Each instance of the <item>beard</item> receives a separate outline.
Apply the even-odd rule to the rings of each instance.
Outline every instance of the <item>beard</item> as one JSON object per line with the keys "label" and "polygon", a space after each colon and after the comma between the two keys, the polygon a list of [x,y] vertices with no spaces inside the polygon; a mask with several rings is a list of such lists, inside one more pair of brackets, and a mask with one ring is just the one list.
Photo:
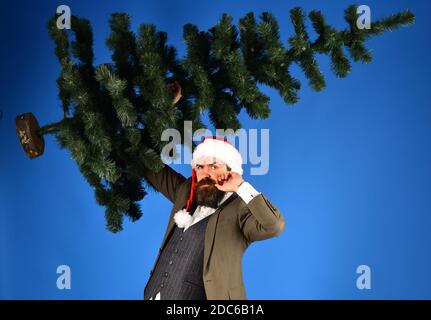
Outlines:
{"label": "beard", "polygon": [[225,192],[220,190],[215,186],[215,182],[210,178],[204,178],[196,184],[196,201],[197,205],[210,207],[215,209],[218,208],[219,203],[224,196]]}

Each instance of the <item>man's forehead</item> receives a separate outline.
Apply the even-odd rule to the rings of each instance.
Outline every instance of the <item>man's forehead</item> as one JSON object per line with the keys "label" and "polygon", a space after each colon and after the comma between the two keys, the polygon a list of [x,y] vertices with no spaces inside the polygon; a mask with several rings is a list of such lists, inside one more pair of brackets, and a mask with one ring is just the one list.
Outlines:
{"label": "man's forehead", "polygon": [[195,160],[194,163],[196,165],[202,165],[219,164],[225,164],[221,160],[213,156],[204,156],[206,157],[201,157]]}

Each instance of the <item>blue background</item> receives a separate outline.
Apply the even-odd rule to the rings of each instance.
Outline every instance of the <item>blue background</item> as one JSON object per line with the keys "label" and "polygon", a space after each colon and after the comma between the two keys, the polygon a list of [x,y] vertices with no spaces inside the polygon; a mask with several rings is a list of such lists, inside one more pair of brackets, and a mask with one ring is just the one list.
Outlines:
{"label": "blue background", "polygon": [[[292,67],[292,74],[302,80],[301,101],[295,106],[287,106],[273,89],[262,88],[271,98],[272,115],[268,120],[250,120],[244,112],[240,118],[245,128],[270,128],[270,170],[265,176],[250,176],[250,166],[245,166],[245,178],[271,199],[284,215],[287,223],[282,236],[253,244],[243,257],[244,280],[249,299],[396,299],[431,298],[431,234],[430,199],[431,121],[429,77],[431,73],[429,59],[431,22],[429,1],[367,1],[374,20],[410,8],[418,18],[415,25],[373,39],[366,44],[373,50],[373,63],[366,65],[355,63],[351,74],[346,79],[338,79],[331,73],[328,57],[319,57],[328,87],[321,93],[312,92],[298,66]],[[136,223],[126,222],[121,233],[113,234],[105,230],[104,208],[97,205],[91,188],[84,180],[67,150],[60,150],[53,136],[47,136],[45,155],[31,161],[23,154],[15,133],[15,115],[32,111],[43,125],[63,118],[55,80],[59,74],[59,65],[54,55],[54,46],[47,33],[46,23],[60,4],[70,5],[73,14],[90,19],[94,31],[95,65],[110,61],[110,53],[104,44],[109,32],[108,22],[111,12],[124,11],[132,15],[134,31],[143,22],[156,24],[159,30],[168,31],[169,43],[177,47],[183,57],[182,26],[190,21],[205,31],[217,22],[224,11],[234,16],[235,23],[248,12],[270,11],[279,19],[283,43],[293,33],[288,11],[295,6],[322,10],[329,22],[338,28],[346,28],[342,12],[352,1],[223,0],[209,1],[158,1],[62,1],[22,1],[3,3],[0,15],[0,109],[3,114],[0,124],[0,299],[140,299],[165,231],[171,205],[162,195],[151,192],[142,202],[143,217]],[[63,264],[70,266],[72,273],[72,290],[58,290],[56,268]],[[356,268],[363,263],[371,268],[371,290],[356,289]],[[190,176],[190,165],[173,165],[186,176]]]}

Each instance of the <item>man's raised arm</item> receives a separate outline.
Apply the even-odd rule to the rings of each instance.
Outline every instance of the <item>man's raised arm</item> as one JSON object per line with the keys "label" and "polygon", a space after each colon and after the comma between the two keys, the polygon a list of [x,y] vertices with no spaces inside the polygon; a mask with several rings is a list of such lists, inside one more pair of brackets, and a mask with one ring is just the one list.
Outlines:
{"label": "man's raised arm", "polygon": [[187,179],[181,174],[172,169],[168,165],[164,165],[162,169],[158,172],[154,172],[146,168],[144,170],[144,174],[147,180],[156,190],[160,192],[174,204],[179,186]]}

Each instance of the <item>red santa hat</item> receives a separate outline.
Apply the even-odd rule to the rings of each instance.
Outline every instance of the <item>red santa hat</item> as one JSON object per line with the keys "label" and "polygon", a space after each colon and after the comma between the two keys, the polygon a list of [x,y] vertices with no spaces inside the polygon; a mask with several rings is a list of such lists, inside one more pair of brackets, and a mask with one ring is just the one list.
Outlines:
{"label": "red santa hat", "polygon": [[231,169],[231,171],[239,173],[241,175],[243,174],[242,165],[242,158],[239,152],[227,139],[214,136],[210,136],[204,138],[198,145],[193,152],[191,164],[192,166],[192,183],[188,200],[185,209],[181,210],[175,214],[175,221],[180,228],[190,224],[193,219],[189,213],[194,203],[195,192],[195,188],[197,181],[196,172],[194,167],[201,158],[208,157],[213,157],[225,164]]}

